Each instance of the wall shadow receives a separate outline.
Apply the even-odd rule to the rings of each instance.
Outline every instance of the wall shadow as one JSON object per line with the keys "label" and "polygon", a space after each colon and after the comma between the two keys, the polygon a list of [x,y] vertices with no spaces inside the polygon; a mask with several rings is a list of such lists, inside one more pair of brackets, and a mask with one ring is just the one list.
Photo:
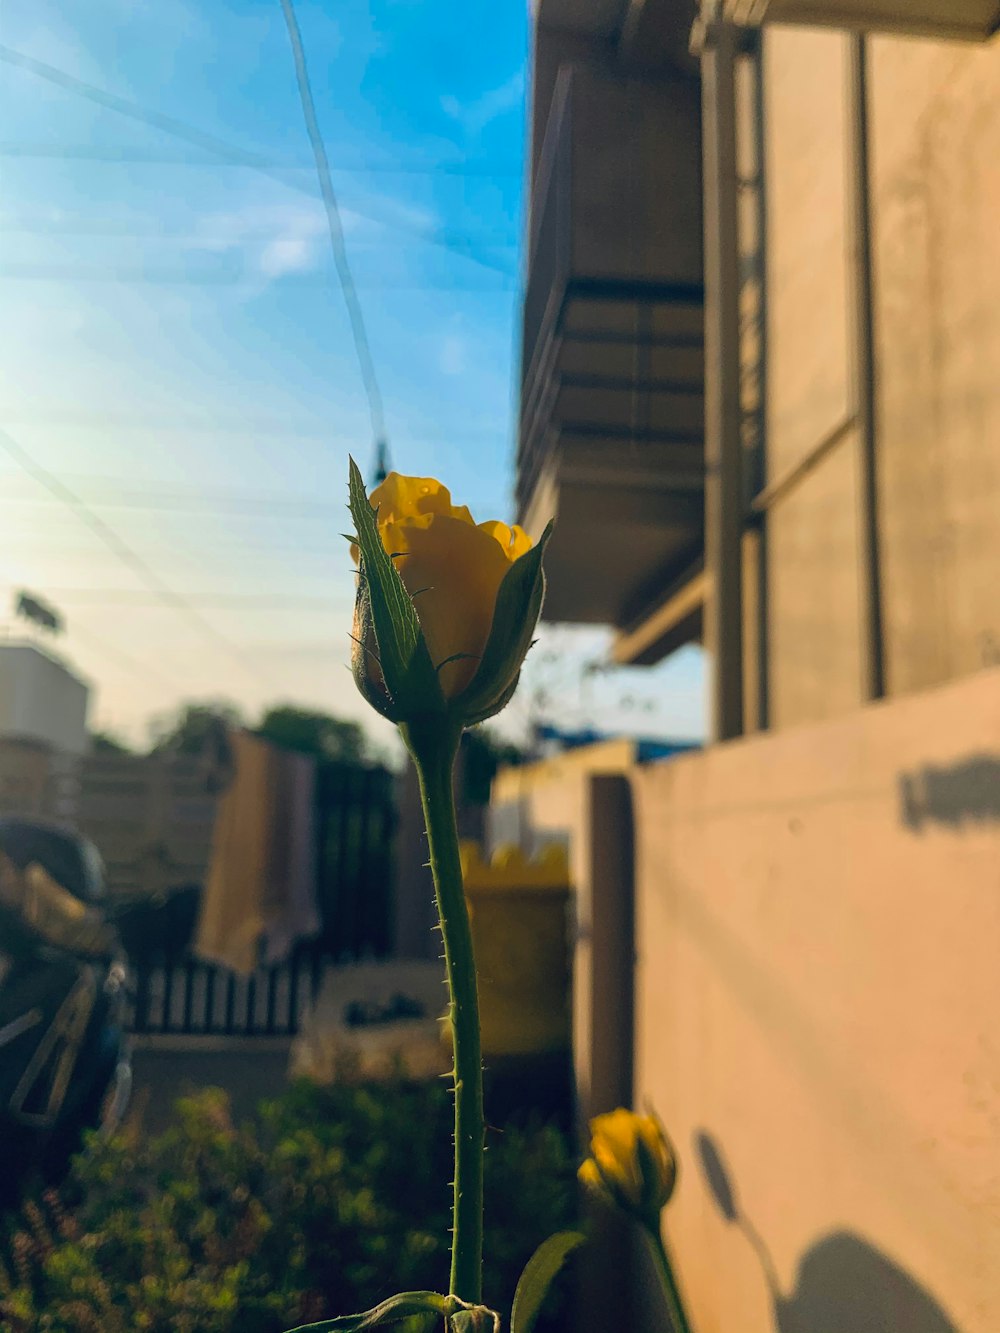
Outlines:
{"label": "wall shadow", "polygon": [[723,1218],[740,1228],[761,1264],[773,1305],[775,1328],[781,1333],[960,1333],[957,1327],[918,1281],[859,1235],[844,1229],[832,1232],[813,1244],[800,1260],[792,1292],[782,1292],[767,1245],[748,1217],[743,1213],[718,1144],[708,1133],[700,1132],[694,1137],[697,1155],[705,1181]]}
{"label": "wall shadow", "polygon": [[966,823],[1000,822],[1000,755],[982,753],[944,767],[928,766],[898,776],[901,823],[919,833],[927,823],[936,823],[952,829],[962,828]]}

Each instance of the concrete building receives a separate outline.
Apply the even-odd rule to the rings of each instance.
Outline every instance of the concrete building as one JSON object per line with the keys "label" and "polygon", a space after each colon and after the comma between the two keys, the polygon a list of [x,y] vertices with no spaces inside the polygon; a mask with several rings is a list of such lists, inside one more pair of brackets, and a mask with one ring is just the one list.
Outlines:
{"label": "concrete building", "polygon": [[1000,658],[1000,605],[994,593],[1000,556],[1000,227],[1000,41],[982,41],[1000,18],[997,0],[736,0],[697,18],[690,0],[539,0],[534,23],[530,180],[518,482],[520,517],[534,534],[555,514],[546,618],[613,624],[618,662],[652,663],[691,639],[704,641],[712,665],[715,738],[843,713],[867,701],[947,681]]}
{"label": "concrete building", "polygon": [[[677,1144],[682,1174],[664,1222],[695,1333],[993,1333],[1000,1325],[1000,899],[1000,44],[998,0],[722,0],[696,13],[679,0],[540,0],[535,8],[528,251],[518,483],[521,518],[533,533],[555,514],[547,618],[611,624],[619,662],[652,663],[692,639],[705,643],[712,671],[713,742],[703,753],[644,766],[613,758],[538,775],[518,794],[534,843],[568,839],[576,905],[574,1047],[581,1118],[622,1103],[656,1106]],[[664,1327],[651,1282],[622,1283],[622,1251],[585,1274],[580,1329]]]}
{"label": "concrete building", "polygon": [[[521,424],[516,487],[522,522],[535,536],[554,513],[559,519],[549,551],[547,619],[613,624],[626,642],[659,606],[664,590],[696,580],[702,562],[704,491],[704,406],[701,109],[697,63],[685,54],[693,6],[664,6],[646,23],[647,6],[635,6],[636,23],[623,29],[626,4],[543,1],[536,10],[533,53],[527,282],[523,310]],[[690,615],[651,645],[620,648],[620,660],[648,661],[700,632],[700,611],[692,602]]]}
{"label": "concrete building", "polygon": [[36,643],[28,641],[0,641],[0,739],[40,742],[65,755],[82,755],[88,748],[87,718],[90,688],[65,662]]}

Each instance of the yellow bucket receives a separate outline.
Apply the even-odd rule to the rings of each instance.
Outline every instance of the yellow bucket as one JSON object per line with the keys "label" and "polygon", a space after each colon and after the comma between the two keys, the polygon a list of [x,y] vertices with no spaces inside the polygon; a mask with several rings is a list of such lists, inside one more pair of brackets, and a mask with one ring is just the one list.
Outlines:
{"label": "yellow bucket", "polygon": [[488,1056],[532,1055],[569,1049],[571,1037],[570,1000],[569,894],[568,860],[564,847],[552,846],[530,862],[517,848],[503,848],[487,864],[476,842],[462,844],[462,867],[471,920],[478,972],[483,1049]]}

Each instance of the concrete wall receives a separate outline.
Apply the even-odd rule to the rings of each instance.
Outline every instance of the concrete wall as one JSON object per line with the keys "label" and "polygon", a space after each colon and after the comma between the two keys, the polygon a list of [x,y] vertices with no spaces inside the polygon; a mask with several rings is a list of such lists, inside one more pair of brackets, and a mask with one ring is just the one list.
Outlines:
{"label": "concrete wall", "polygon": [[[571,888],[573,1081],[578,1142],[587,1143],[589,1118],[630,1102],[633,1078],[633,914],[632,799],[627,774],[633,768],[635,744],[623,741],[584,747],[529,766],[502,770],[495,779],[491,815],[505,834],[499,841],[514,841],[531,853],[553,842],[568,846]],[[630,1230],[618,1216],[582,1197],[581,1201],[600,1264],[580,1264],[576,1273],[574,1333],[608,1333],[611,1329],[631,1328],[631,1300],[636,1262]],[[654,1333],[653,1329],[635,1325],[636,1333]]]}
{"label": "concrete wall", "polygon": [[635,760],[636,746],[633,740],[621,739],[572,749],[536,763],[501,769],[494,778],[487,821],[487,840],[490,851],[506,844],[517,846],[531,858],[553,843],[570,848],[571,865],[575,872],[573,831],[578,828],[586,777],[595,773],[620,774],[629,770]]}
{"label": "concrete wall", "polygon": [[888,677],[891,692],[918,689],[1000,660],[1000,603],[996,577],[1000,564],[1000,238],[1000,39],[981,45],[878,38],[871,43],[871,101],[879,385],[879,430]]}
{"label": "concrete wall", "polygon": [[635,742],[624,740],[573,749],[536,764],[501,770],[494,782],[491,825],[505,836],[495,838],[495,845],[510,841],[533,857],[548,844],[567,846],[572,890],[573,976],[573,1036],[578,1122],[582,1135],[589,1118],[629,1100],[632,1080],[632,814],[628,774],[634,771]]}
{"label": "concrete wall", "polygon": [[[769,726],[778,728],[845,712],[861,702],[861,672],[857,433],[849,428],[856,406],[851,372],[848,171],[847,37],[831,31],[769,29],[764,48],[764,161],[766,177],[766,331],[765,484],[772,486],[789,476],[827,439],[841,431],[837,445],[770,506],[766,516],[767,569],[766,638]],[[757,616],[752,602],[746,607],[748,631]],[[751,140],[754,130],[743,123],[742,138]],[[749,634],[747,654],[756,647],[756,634]]]}
{"label": "concrete wall", "polygon": [[824,723],[747,740],[636,773],[636,1106],[651,1100],[671,1130],[682,1158],[682,1180],[667,1225],[696,1333],[994,1333],[1000,1325],[1000,719],[1000,670]]}
{"label": "concrete wall", "polygon": [[[869,41],[869,131],[876,379],[876,461],[886,692],[892,696],[944,682],[1000,661],[1000,602],[995,593],[1000,557],[1000,183],[1000,39],[984,44],[877,37]],[[865,557],[859,520],[861,478],[853,338],[849,37],[837,31],[774,27],[765,35],[766,299],[766,485],[779,491],[766,509],[766,640],[769,724],[777,728],[847,713],[863,701],[861,602]],[[756,652],[755,596],[748,597],[746,615],[748,652]],[[752,134],[750,109],[742,108],[741,134]]]}
{"label": "concrete wall", "polygon": [[765,92],[767,200],[768,346],[768,476],[780,475],[844,420],[851,408],[848,360],[846,142],[846,36],[828,31],[769,29],[765,43]]}

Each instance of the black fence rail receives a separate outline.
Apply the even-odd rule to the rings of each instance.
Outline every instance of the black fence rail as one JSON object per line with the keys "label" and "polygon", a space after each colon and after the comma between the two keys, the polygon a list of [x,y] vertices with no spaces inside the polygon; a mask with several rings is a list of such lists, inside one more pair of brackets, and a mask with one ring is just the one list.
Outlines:
{"label": "black fence rail", "polygon": [[259,968],[247,978],[195,957],[187,950],[196,932],[197,900],[191,907],[184,931],[177,931],[170,956],[149,952],[148,940],[156,938],[163,949],[166,921],[138,926],[127,946],[133,958],[132,994],[125,1022],[132,1033],[146,1035],[276,1036],[296,1034],[303,1009],[318,991],[325,963],[384,957],[391,951],[394,886],[394,837],[397,821],[396,776],[387,768],[327,761],[317,766],[315,802],[316,875],[315,897],[321,921],[319,938],[299,946],[285,964]]}
{"label": "black fence rail", "polygon": [[136,1035],[171,1035],[252,1037],[263,1036],[294,1036],[298,1031],[302,1013],[318,992],[325,960],[321,951],[300,949],[284,964],[259,968],[249,976],[240,976],[223,967],[193,958],[147,960],[134,970],[125,1020],[127,1030]]}
{"label": "black fence rail", "polygon": [[382,766],[363,767],[330,762],[321,766],[317,773],[316,806],[317,866],[317,900],[323,924],[321,944],[328,955],[336,959],[385,956],[391,949],[394,876],[394,837],[397,821],[396,775]]}

